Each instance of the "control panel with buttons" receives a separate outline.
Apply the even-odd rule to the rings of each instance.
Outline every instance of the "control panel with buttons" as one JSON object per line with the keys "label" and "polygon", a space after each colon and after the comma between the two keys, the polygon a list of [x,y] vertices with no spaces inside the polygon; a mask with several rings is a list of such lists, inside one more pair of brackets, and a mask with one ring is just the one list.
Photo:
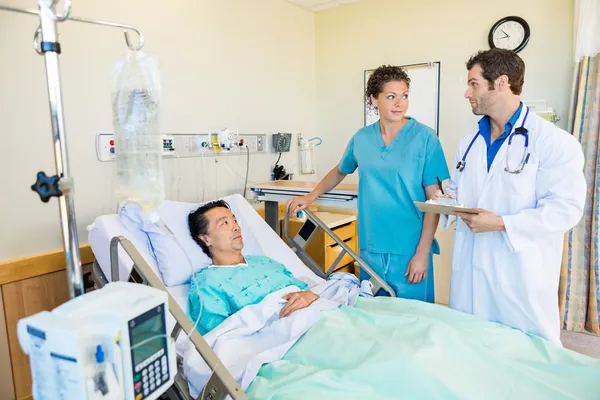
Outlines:
{"label": "control panel with buttons", "polygon": [[169,380],[169,369],[166,356],[163,349],[160,350],[135,367],[134,384],[134,389],[136,393],[136,399],[143,399],[161,387],[161,385]]}
{"label": "control panel with buttons", "polygon": [[175,153],[174,140],[172,136],[163,136],[162,141],[163,155],[168,156],[173,156]]}
{"label": "control panel with buttons", "polygon": [[140,400],[148,398],[157,398],[152,394],[160,390],[164,392],[164,384],[169,385],[170,379],[170,374],[175,372],[170,370],[167,357],[167,338],[164,317],[160,306],[158,309],[150,311],[129,322],[132,360],[133,386],[135,399]]}

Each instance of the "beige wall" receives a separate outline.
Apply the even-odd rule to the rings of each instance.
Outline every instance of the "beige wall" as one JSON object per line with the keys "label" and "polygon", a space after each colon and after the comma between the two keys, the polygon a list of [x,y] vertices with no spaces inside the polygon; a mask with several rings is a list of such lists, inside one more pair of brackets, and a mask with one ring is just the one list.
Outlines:
{"label": "beige wall", "polygon": [[[113,21],[135,25],[142,29],[146,37],[145,51],[158,57],[163,83],[161,131],[172,133],[191,133],[227,127],[246,133],[303,132],[311,138],[315,132],[315,108],[314,15],[282,0],[176,0],[172,1],[120,0],[90,1],[74,1],[73,15]],[[30,188],[38,171],[55,174],[43,58],[32,49],[32,37],[39,21],[34,17],[0,11],[0,136],[5,144],[0,161],[0,169],[4,175],[0,204],[0,261],[62,248],[56,199],[44,205]],[[86,227],[97,216],[115,211],[113,192],[114,163],[102,163],[96,160],[95,139],[96,133],[113,131],[110,98],[110,72],[115,60],[126,51],[122,30],[68,22],[59,25],[64,102],[71,172],[75,179],[75,202],[81,243],[87,243]],[[205,158],[203,167],[200,158],[164,161],[167,197],[174,200],[193,201],[202,198],[203,181],[206,177],[206,200],[229,194],[243,191],[246,158],[241,157],[220,157],[217,174],[213,158]],[[269,180],[276,154],[251,156],[249,181]],[[283,156],[282,161],[288,170],[297,169],[296,148],[292,145],[292,152]],[[7,4],[24,7],[35,7],[35,1],[2,0]]]}
{"label": "beige wall", "polygon": [[[477,125],[463,96],[466,85],[465,60],[477,50],[487,48],[487,34],[492,24],[505,15],[520,15],[529,22],[533,33],[529,44],[521,54],[527,65],[526,83],[523,95],[525,100],[546,99],[563,119],[558,125],[566,126],[572,63],[573,0],[506,0],[499,8],[496,2],[460,0],[366,0],[313,14],[280,0],[180,0],[171,3],[136,0],[80,1],[76,2],[72,14],[138,25],[147,37],[146,51],[158,56],[163,79],[162,132],[189,133],[224,127],[237,128],[243,133],[304,132],[306,137],[321,136],[325,142],[317,148],[318,176],[295,175],[297,179],[319,179],[338,161],[349,138],[363,124],[363,71],[384,63],[399,64],[441,61],[440,137],[450,167],[459,138]],[[38,23],[34,17],[0,12],[0,36],[11,40],[0,40],[0,130],[3,140],[10,140],[0,159],[0,167],[8,176],[0,191],[0,261],[61,248],[56,201],[43,205],[29,188],[38,170],[53,173],[53,160],[43,59],[31,49],[31,37]],[[110,71],[113,63],[125,50],[121,31],[70,22],[61,25],[63,92],[72,172],[76,185],[76,208],[81,243],[88,241],[85,228],[98,215],[114,212],[114,163],[99,163],[95,157],[95,134],[112,130],[110,103]],[[221,157],[216,165],[213,158],[171,159],[165,161],[167,198],[188,201],[205,199],[243,191],[244,157]],[[447,300],[451,249],[451,231],[438,234],[443,254],[436,259],[437,299],[444,304]],[[251,156],[250,182],[268,179],[276,154]],[[297,171],[296,145],[281,160],[288,170]],[[4,0],[8,4],[27,6],[31,2]]]}
{"label": "beige wall", "polygon": [[[334,166],[341,156],[348,139],[363,123],[363,71],[385,63],[401,65],[441,60],[440,137],[449,165],[454,167],[454,155],[459,139],[476,126],[477,119],[471,114],[468,103],[462,97],[466,87],[466,75],[465,62],[471,54],[480,49],[486,49],[488,32],[494,22],[507,15],[517,15],[527,19],[531,28],[531,38],[527,47],[520,53],[527,65],[526,80],[523,96],[525,100],[546,99],[563,119],[559,124],[564,128],[566,124],[572,70],[573,0],[508,0],[501,3],[489,0],[480,1],[466,0],[364,0],[357,3],[317,13],[316,24],[317,127],[325,142],[319,149],[318,165],[322,174]],[[438,233],[443,254],[436,259],[437,301],[447,304],[452,237],[451,232]],[[357,180],[353,175],[349,180]]]}

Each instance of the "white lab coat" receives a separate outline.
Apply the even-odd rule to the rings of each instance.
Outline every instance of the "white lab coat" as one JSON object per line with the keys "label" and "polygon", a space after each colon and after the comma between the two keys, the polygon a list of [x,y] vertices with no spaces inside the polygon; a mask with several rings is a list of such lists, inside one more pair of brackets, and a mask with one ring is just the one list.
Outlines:
{"label": "white lab coat", "polygon": [[[441,225],[444,230],[455,222],[449,307],[463,312],[471,313],[544,338],[561,346],[558,294],[564,234],[578,223],[583,214],[586,195],[586,184],[583,172],[584,158],[580,143],[576,138],[530,111],[525,127],[529,132],[529,160],[521,174],[511,174],[505,171],[508,138],[498,152],[488,174],[487,169],[487,148],[484,139],[479,135],[467,157],[465,169],[461,172],[455,168],[476,132],[465,137],[459,145],[448,191],[453,193],[460,203],[468,207],[481,208],[503,217],[505,228],[504,232],[473,233],[463,221],[453,216],[441,216]],[[509,156],[510,169],[516,169],[522,157],[524,142],[523,135],[515,135]],[[526,110],[524,106],[515,127],[521,126]]]}

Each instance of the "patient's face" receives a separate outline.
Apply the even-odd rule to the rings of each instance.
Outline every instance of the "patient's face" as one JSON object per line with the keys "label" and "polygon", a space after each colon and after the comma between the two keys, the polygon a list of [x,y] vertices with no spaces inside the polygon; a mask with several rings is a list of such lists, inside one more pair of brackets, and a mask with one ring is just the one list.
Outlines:
{"label": "patient's face", "polygon": [[228,208],[217,207],[206,212],[205,216],[209,222],[208,227],[208,233],[200,237],[209,247],[213,255],[224,252],[241,252],[243,245],[243,241],[240,228],[235,217]]}

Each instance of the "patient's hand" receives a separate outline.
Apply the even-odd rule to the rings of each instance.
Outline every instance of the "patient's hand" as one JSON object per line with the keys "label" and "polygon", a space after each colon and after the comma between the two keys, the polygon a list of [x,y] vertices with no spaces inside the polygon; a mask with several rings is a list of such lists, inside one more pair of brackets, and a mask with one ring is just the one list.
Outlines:
{"label": "patient's hand", "polygon": [[290,293],[283,297],[284,300],[287,300],[287,304],[283,307],[280,313],[280,317],[283,318],[288,316],[292,314],[293,312],[307,307],[319,298],[318,295],[310,291],[304,291],[300,292],[296,292]]}

